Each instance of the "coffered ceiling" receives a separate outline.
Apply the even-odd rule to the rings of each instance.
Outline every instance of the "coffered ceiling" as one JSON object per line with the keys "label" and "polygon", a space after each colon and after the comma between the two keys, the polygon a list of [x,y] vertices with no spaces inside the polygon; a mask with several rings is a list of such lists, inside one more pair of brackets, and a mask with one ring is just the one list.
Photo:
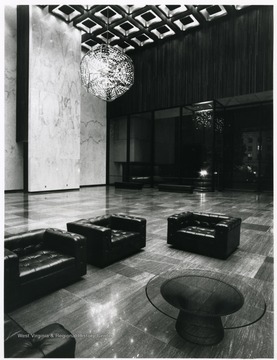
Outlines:
{"label": "coffered ceiling", "polygon": [[82,35],[82,49],[86,52],[96,45],[108,42],[110,45],[118,47],[126,52],[133,51],[145,46],[152,44],[156,44],[170,37],[177,36],[206,26],[224,17],[237,16],[245,11],[249,10],[252,6],[232,5],[225,6],[219,5],[207,5],[203,6],[193,5],[182,5],[147,5],[143,6],[129,5],[60,5],[39,6],[50,13],[75,27],[81,31]]}

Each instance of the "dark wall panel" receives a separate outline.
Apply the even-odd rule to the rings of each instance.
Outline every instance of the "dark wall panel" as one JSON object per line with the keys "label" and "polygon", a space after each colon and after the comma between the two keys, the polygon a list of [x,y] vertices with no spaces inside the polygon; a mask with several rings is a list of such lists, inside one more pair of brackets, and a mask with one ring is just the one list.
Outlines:
{"label": "dark wall panel", "polygon": [[181,37],[162,42],[159,46],[146,48],[136,53],[130,54],[134,62],[135,70],[135,84],[129,91],[120,98],[108,104],[108,113],[110,117],[131,113],[184,105],[195,102],[272,90],[273,86],[273,6],[255,6],[239,16],[225,18],[203,28],[199,31],[193,31]]}
{"label": "dark wall panel", "polygon": [[28,142],[28,122],[29,80],[29,5],[18,5],[17,8],[17,77],[16,110],[16,138],[17,142],[23,141],[24,142]]}

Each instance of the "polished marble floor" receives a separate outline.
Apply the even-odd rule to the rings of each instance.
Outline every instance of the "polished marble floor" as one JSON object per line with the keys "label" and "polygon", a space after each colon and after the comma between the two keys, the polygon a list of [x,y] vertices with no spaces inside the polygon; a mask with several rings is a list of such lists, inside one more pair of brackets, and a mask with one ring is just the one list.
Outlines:
{"label": "polished marble floor", "polygon": [[[14,193],[5,193],[5,234],[12,234],[38,228],[55,227],[66,230],[66,222],[88,217],[119,212],[141,216],[147,218],[147,244],[145,249],[130,257],[102,269],[88,265],[87,275],[81,280],[35,301],[12,312],[11,316],[31,333],[52,322],[59,322],[74,334],[77,342],[76,357],[103,358],[252,358],[273,358],[273,196],[268,194],[229,192],[182,194],[178,193],[160,192],[156,189],[131,190],[117,189],[111,186],[83,188],[79,191],[58,192],[34,194]],[[165,271],[174,269],[204,269],[232,275],[256,289],[264,296],[267,306],[266,312],[262,319],[250,326],[225,331],[225,336],[222,342],[213,346],[200,346],[185,341],[175,332],[175,320],[166,316],[154,308],[148,300],[145,293],[145,287],[149,279]],[[226,260],[220,260],[173,249],[166,244],[167,216],[187,210],[196,211],[214,212],[242,218],[241,241],[239,249]]]}

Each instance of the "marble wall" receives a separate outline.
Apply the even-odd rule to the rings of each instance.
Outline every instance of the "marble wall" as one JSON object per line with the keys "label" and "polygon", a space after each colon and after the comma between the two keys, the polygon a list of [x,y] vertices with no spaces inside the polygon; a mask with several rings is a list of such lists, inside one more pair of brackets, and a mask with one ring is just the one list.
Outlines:
{"label": "marble wall", "polygon": [[106,102],[91,95],[82,87],[81,92],[81,118],[80,141],[80,185],[97,185],[106,183]]}
{"label": "marble wall", "polygon": [[29,140],[28,171],[29,191],[43,191],[79,188],[80,180],[80,98],[81,90],[79,69],[80,57],[80,32],[36,6],[30,6],[30,40],[29,117]]}
{"label": "marble wall", "polygon": [[[106,102],[96,98],[81,88],[79,68],[81,56],[81,35],[78,30],[49,14],[47,8],[43,9],[36,6],[30,6],[30,47],[29,54],[30,60],[29,73],[29,138],[28,161],[28,188],[29,192],[38,191],[46,191],[78,188],[82,185],[97,185],[106,183]],[[5,190],[23,190],[23,143],[16,143],[16,64],[17,50],[16,7],[6,6],[5,11]]]}
{"label": "marble wall", "polygon": [[16,12],[16,8],[11,6],[5,6],[5,52],[4,56],[5,64],[5,81],[4,85],[5,93],[5,102],[4,100],[5,110],[4,116],[5,126],[4,128],[5,134],[5,190],[19,190],[23,189],[23,143],[16,143],[16,72],[17,50],[17,33]]}

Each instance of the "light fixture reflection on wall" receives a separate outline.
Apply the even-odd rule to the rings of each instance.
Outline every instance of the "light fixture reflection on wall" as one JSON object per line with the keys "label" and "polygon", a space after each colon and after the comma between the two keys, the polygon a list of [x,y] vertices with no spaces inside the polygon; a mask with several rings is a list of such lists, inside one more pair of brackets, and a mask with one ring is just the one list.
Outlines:
{"label": "light fixture reflection on wall", "polygon": [[216,132],[221,133],[223,132],[224,124],[224,119],[220,117],[216,117],[214,120],[214,124],[215,130]]}
{"label": "light fixture reflection on wall", "polygon": [[[80,67],[81,77],[81,82],[88,92],[103,100],[110,102],[122,95],[134,84],[134,67],[131,58],[118,48],[109,45],[108,35],[106,44],[97,45],[85,54],[81,61]],[[107,29],[108,27],[108,21],[107,19]]]}

